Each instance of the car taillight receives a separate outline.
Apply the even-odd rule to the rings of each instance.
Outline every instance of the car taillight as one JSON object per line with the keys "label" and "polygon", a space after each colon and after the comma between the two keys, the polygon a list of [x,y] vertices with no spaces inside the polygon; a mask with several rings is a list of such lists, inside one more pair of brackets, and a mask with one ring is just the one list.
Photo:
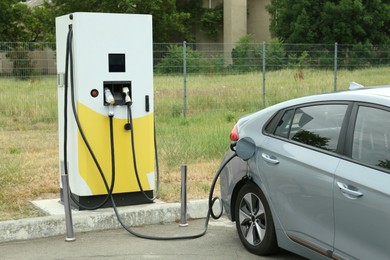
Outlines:
{"label": "car taillight", "polygon": [[237,125],[234,125],[234,126],[230,134],[230,140],[233,141],[238,141],[239,139],[238,130]]}

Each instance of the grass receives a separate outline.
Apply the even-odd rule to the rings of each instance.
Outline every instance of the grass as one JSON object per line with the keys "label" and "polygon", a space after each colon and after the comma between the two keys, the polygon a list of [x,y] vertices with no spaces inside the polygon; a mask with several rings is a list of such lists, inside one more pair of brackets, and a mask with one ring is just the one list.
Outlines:
{"label": "grass", "polygon": [[[206,198],[213,177],[229,144],[228,135],[236,120],[241,116],[287,99],[306,95],[333,91],[333,71],[308,69],[303,71],[303,79],[297,81],[293,78],[296,71],[288,70],[269,72],[266,76],[266,104],[262,104],[262,75],[257,73],[234,75],[187,75],[187,114],[183,117],[183,78],[179,76],[154,76],[155,91],[155,109],[161,180],[161,188],[160,199],[167,201],[178,201],[180,196],[180,166],[185,162],[188,166],[188,199]],[[59,189],[57,111],[57,98],[56,79],[53,77],[24,81],[0,78],[0,220],[11,219],[41,215],[28,202],[33,199],[44,198],[58,198]],[[353,71],[339,71],[337,76],[338,82],[337,90],[347,89],[349,82],[355,81],[364,85],[377,85],[390,84],[390,68],[375,68]]]}

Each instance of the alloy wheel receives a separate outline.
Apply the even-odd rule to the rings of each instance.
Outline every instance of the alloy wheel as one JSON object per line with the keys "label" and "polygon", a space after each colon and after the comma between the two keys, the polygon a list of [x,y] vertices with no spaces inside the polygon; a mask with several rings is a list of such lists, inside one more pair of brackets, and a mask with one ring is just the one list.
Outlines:
{"label": "alloy wheel", "polygon": [[256,194],[252,193],[247,193],[240,202],[239,209],[239,214],[238,219],[240,228],[242,233],[249,244],[255,246],[261,243],[264,238],[266,231],[266,216],[264,206],[259,198]]}

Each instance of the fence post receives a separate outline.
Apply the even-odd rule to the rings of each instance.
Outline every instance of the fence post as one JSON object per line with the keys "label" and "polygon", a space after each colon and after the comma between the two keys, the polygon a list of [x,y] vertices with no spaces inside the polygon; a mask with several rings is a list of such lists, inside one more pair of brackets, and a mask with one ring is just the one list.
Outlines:
{"label": "fence post", "polygon": [[338,65],[337,61],[338,57],[338,44],[339,43],[335,42],[334,53],[334,92],[338,91],[337,90],[337,70]]}
{"label": "fence post", "polygon": [[262,52],[262,73],[263,77],[262,86],[262,96],[263,108],[267,107],[266,106],[265,100],[266,90],[266,45],[265,41],[263,41]]}
{"label": "fence post", "polygon": [[184,97],[183,98],[183,113],[184,119],[186,116],[186,82],[187,71],[186,48],[186,41],[183,41],[183,83],[184,87],[183,92]]}

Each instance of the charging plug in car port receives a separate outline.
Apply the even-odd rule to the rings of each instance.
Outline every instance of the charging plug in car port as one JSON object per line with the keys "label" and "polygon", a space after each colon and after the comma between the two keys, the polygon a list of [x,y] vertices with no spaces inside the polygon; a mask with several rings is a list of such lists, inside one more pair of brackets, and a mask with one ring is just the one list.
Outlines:
{"label": "charging plug in car port", "polygon": [[[127,88],[128,90],[127,96],[128,95],[131,101],[132,97],[131,81],[104,81],[103,84],[103,89],[109,89],[111,92],[113,96],[115,101],[114,105],[126,105],[126,100],[124,94],[123,89]],[[107,102],[106,101],[106,100],[103,100],[105,106],[109,106],[111,104]]]}

